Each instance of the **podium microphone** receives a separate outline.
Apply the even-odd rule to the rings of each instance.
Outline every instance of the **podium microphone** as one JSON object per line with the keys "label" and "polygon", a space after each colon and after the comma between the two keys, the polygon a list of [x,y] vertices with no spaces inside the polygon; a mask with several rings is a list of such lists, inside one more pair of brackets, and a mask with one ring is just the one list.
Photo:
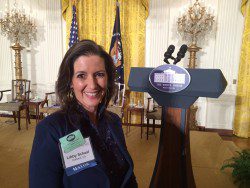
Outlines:
{"label": "podium microphone", "polygon": [[177,56],[176,59],[175,59],[173,64],[177,64],[181,59],[185,57],[185,54],[188,48],[187,45],[183,44],[180,48],[178,54],[177,52]]}
{"label": "podium microphone", "polygon": [[174,57],[172,55],[173,51],[174,53],[175,47],[174,45],[170,45],[167,50],[164,54],[164,63],[165,61],[168,65],[169,64],[168,60],[169,58],[174,59]]}

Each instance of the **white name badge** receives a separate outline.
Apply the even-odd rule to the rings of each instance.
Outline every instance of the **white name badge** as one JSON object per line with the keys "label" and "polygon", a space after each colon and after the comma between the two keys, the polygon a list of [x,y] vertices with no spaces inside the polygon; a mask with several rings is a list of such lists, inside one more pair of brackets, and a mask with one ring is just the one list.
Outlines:
{"label": "white name badge", "polygon": [[60,149],[64,166],[67,175],[69,176],[96,165],[95,159],[90,141],[90,139],[88,138],[84,138],[85,142],[81,145],[71,151],[66,151],[63,149],[61,143],[60,145]]}

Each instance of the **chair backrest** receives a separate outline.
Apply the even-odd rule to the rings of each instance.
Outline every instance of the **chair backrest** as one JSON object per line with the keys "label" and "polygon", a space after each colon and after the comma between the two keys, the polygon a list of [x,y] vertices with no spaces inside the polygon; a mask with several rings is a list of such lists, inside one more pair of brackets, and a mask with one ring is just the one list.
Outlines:
{"label": "chair backrest", "polygon": [[45,94],[48,101],[48,106],[59,106],[60,105],[58,96],[56,92],[50,92],[52,93],[47,93]]}
{"label": "chair backrest", "polygon": [[146,118],[148,119],[161,120],[162,118],[161,119],[162,115],[162,106],[160,106],[152,99],[154,98],[149,97],[148,100],[147,108],[146,113]]}
{"label": "chair backrest", "polygon": [[114,84],[116,85],[115,92],[114,96],[111,98],[111,102],[110,104],[114,106],[120,107],[124,107],[125,99],[125,84],[118,83]]}
{"label": "chair backrest", "polygon": [[116,87],[114,96],[112,97],[110,102],[107,108],[107,110],[117,114],[122,120],[124,116],[125,99],[125,84],[116,83]]}
{"label": "chair backrest", "polygon": [[57,84],[57,80],[55,83],[55,86],[54,91],[45,93],[45,97],[43,101],[40,106],[42,107],[40,108],[49,107],[54,107],[58,108],[60,105],[59,99],[58,95],[56,91]]}
{"label": "chair backrest", "polygon": [[19,79],[15,80],[12,80],[12,101],[27,101],[29,100],[30,90],[30,81],[25,79]]}
{"label": "chair backrest", "polygon": [[148,99],[147,104],[147,112],[150,112],[155,111],[159,108],[163,108],[157,104],[155,100],[151,97],[146,98]]}

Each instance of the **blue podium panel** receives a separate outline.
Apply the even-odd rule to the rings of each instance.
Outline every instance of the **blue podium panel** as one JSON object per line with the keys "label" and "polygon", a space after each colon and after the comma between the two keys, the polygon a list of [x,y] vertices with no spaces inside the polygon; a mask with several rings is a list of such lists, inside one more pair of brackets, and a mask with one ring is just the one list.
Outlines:
{"label": "blue podium panel", "polygon": [[[203,97],[218,98],[224,91],[226,87],[227,83],[227,82],[220,69],[187,69],[191,77],[191,81],[189,86],[185,89],[184,90],[177,93],[173,93],[168,95],[182,96]],[[159,91],[152,86],[149,81],[149,75],[153,69],[154,68],[148,68],[132,67],[130,73],[128,85],[132,91],[145,92],[152,93],[150,94],[156,93],[157,95],[160,93],[164,93]]]}

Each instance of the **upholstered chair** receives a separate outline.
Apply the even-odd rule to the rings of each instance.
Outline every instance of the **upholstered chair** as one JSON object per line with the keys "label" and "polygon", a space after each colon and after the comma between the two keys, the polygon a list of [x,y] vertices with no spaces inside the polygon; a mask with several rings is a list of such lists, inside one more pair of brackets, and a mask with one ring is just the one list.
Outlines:
{"label": "upholstered chair", "polygon": [[10,92],[11,94],[11,101],[5,102],[1,102],[0,105],[0,111],[11,111],[13,114],[14,120],[16,124],[16,116],[17,114],[18,122],[18,130],[22,129],[21,128],[20,121],[21,115],[21,111],[24,110],[26,111],[26,129],[28,129],[28,123],[30,123],[29,109],[30,89],[30,81],[25,79],[19,79],[15,80],[12,80],[12,89],[10,90],[4,90],[0,91],[0,101],[2,98],[4,93]]}

